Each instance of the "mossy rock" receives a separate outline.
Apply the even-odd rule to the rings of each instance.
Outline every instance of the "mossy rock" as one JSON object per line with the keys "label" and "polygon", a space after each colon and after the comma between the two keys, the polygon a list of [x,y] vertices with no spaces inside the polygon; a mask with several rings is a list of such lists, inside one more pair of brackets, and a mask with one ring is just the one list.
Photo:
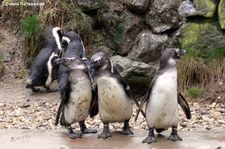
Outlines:
{"label": "mossy rock", "polygon": [[209,18],[214,16],[216,9],[217,5],[217,1],[213,0],[194,0],[194,4],[196,11],[195,15],[202,16]]}
{"label": "mossy rock", "polygon": [[220,2],[218,8],[218,13],[219,21],[221,28],[221,29],[225,29],[225,0],[220,0]]}
{"label": "mossy rock", "polygon": [[200,50],[201,52],[206,53],[206,52],[216,48],[219,45],[225,45],[225,34],[220,30],[219,25],[216,21],[215,23],[214,20],[197,20],[192,22],[188,22],[185,27],[182,28],[180,36],[178,40],[181,48],[192,49]]}

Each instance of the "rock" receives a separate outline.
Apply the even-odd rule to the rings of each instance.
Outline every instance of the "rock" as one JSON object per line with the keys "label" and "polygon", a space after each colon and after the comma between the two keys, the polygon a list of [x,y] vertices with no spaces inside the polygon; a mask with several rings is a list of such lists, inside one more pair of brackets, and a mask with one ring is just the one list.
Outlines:
{"label": "rock", "polygon": [[190,16],[194,14],[196,11],[194,7],[192,2],[190,0],[187,0],[183,1],[180,5],[178,9],[179,14],[184,17]]}
{"label": "rock", "polygon": [[135,44],[131,51],[128,55],[128,57],[134,60],[135,60],[148,63],[152,63],[154,64],[158,62],[161,56],[162,51],[165,49],[168,44],[169,37],[168,39],[167,35],[157,35],[148,30],[145,30],[138,34],[137,38],[134,43]]}
{"label": "rock", "polygon": [[144,14],[146,13],[148,9],[150,4],[150,0],[125,0],[123,3],[128,6],[129,10],[136,14]]}
{"label": "rock", "polygon": [[149,11],[146,16],[146,23],[151,26],[153,32],[156,33],[161,33],[171,29],[175,29],[179,27],[181,25],[182,21],[182,19],[177,11],[180,4],[180,0],[156,0],[158,1],[154,1],[152,5],[150,7]]}
{"label": "rock", "polygon": [[204,53],[209,52],[207,51],[215,49],[219,46],[217,45],[225,45],[225,37],[222,32],[218,29],[218,24],[210,20],[201,20],[199,21],[195,20],[197,21],[190,22],[185,25],[181,30],[180,35],[178,38],[181,48],[186,49],[191,49],[200,50]]}
{"label": "rock", "polygon": [[141,62],[133,61],[128,58],[122,57],[118,55],[111,57],[112,62],[117,69],[130,87],[134,93],[140,94],[144,94],[149,85],[152,78],[156,70],[149,65]]}
{"label": "rock", "polygon": [[218,13],[219,21],[221,28],[221,29],[225,29],[225,0],[220,0],[220,2],[218,8]]}
{"label": "rock", "polygon": [[214,0],[194,0],[194,6],[196,10],[196,12],[192,15],[195,16],[201,16],[209,18],[214,16],[216,10],[217,4],[218,2]]}
{"label": "rock", "polygon": [[115,10],[115,9],[119,7],[114,7],[116,8],[111,8],[107,10],[102,10],[98,11],[98,18],[99,24],[103,25],[103,29],[102,33],[104,38],[108,39],[110,39],[106,41],[106,46],[114,50],[116,53],[121,54],[127,54],[132,48],[134,44],[133,42],[136,38],[137,34],[144,28],[144,21],[139,17],[123,9]]}
{"label": "rock", "polygon": [[215,108],[217,103],[215,102],[214,102],[208,107],[213,108]]}
{"label": "rock", "polygon": [[97,9],[98,9],[104,6],[105,2],[105,0],[73,0],[76,5],[77,3],[77,5],[82,11],[87,12]]}

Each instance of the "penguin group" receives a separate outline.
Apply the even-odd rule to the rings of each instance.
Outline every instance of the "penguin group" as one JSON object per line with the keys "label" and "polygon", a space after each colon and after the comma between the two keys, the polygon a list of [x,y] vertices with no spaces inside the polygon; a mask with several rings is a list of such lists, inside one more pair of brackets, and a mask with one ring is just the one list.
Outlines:
{"label": "penguin group", "polygon": [[[121,134],[128,135],[133,135],[129,122],[133,114],[133,102],[138,108],[135,120],[137,120],[140,111],[145,118],[149,129],[149,135],[141,142],[149,144],[158,141],[154,131],[160,133],[170,127],[172,127],[172,131],[168,139],[174,141],[182,141],[182,138],[178,135],[177,128],[179,119],[178,106],[179,104],[187,118],[191,119],[191,114],[189,106],[183,95],[179,92],[177,78],[177,70],[176,61],[187,52],[176,48],[166,48],[162,54],[160,61],[160,66],[158,71],[152,80],[146,93],[143,97],[140,104],[138,102],[131,90],[129,86],[114,66],[108,54],[104,52],[97,52],[89,59],[85,57],[85,48],[81,37],[73,31],[62,32],[62,28],[56,27],[49,29],[46,37],[44,46],[32,64],[26,85],[26,88],[30,88],[34,92],[41,90],[35,87],[42,86],[50,92],[50,86],[53,81],[57,79],[59,86],[60,98],[60,102],[56,116],[55,126],[59,124],[67,129],[69,137],[73,139],[81,138],[82,134],[93,133],[97,133],[97,130],[86,127],[85,121],[89,116],[92,118],[98,114],[103,124],[103,130],[97,137],[105,139],[112,136],[109,127],[109,123],[122,122],[124,123]],[[72,125],[77,122],[80,127],[80,132],[74,132]],[[145,112],[142,109],[145,103]],[[62,50],[64,46],[66,50]]]}

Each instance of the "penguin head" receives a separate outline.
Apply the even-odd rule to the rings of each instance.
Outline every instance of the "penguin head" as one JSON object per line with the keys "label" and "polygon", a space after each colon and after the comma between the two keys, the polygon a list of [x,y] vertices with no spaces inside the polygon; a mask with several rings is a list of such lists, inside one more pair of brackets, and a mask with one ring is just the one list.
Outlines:
{"label": "penguin head", "polygon": [[61,64],[68,68],[68,69],[72,70],[79,69],[83,70],[86,69],[86,65],[85,65],[82,60],[79,56],[75,56],[71,58],[59,58],[54,61],[56,65],[57,63],[58,65]]}
{"label": "penguin head", "polygon": [[94,67],[97,71],[100,70],[104,70],[111,69],[113,67],[111,62],[108,56],[108,55],[103,52],[99,52],[95,54],[91,57],[91,67]]}
{"label": "penguin head", "polygon": [[67,31],[69,32],[65,32],[63,35],[63,38],[65,38],[61,40],[67,40],[64,42],[68,42],[66,43],[68,44],[73,41],[81,41],[81,38],[76,32],[72,31]]}
{"label": "penguin head", "polygon": [[163,68],[169,65],[170,66],[176,66],[176,60],[180,59],[182,55],[183,55],[187,52],[185,50],[181,50],[177,48],[166,48],[161,57],[160,62],[160,68]]}
{"label": "penguin head", "polygon": [[62,49],[61,45],[63,34],[62,29],[59,27],[55,27],[53,28],[52,29],[52,34],[54,38],[58,48],[60,51]]}

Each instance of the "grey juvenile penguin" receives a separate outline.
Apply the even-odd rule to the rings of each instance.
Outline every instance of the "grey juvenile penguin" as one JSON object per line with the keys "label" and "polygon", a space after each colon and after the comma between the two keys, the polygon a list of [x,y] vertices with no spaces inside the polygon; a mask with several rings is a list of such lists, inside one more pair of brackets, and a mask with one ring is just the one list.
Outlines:
{"label": "grey juvenile penguin", "polygon": [[[85,57],[85,49],[82,41],[80,36],[73,31],[69,31],[65,33],[64,33],[62,38],[62,42],[66,45],[66,51],[63,56],[65,58],[72,58],[75,56],[82,58],[83,62],[86,64],[87,59]],[[61,101],[66,101],[68,94],[68,89],[70,82],[69,77],[70,73],[70,69],[63,65],[60,65],[58,75],[58,80],[59,84],[60,94]],[[79,121],[80,128],[82,133],[94,133],[98,132],[96,130],[88,129],[86,126],[84,121],[80,122]],[[92,117],[98,112],[95,110],[96,112],[91,112],[91,117]],[[58,123],[59,116],[57,116],[57,119],[55,124],[57,125]]]}
{"label": "grey juvenile penguin", "polygon": [[127,135],[134,134],[131,130],[129,125],[129,121],[132,115],[132,105],[131,94],[129,86],[126,84],[121,76],[118,72],[114,67],[108,56],[104,53],[103,52],[99,52],[99,53],[94,54],[91,59],[91,64],[95,69],[95,80],[97,88],[98,104],[99,115],[102,122],[103,122],[104,126],[102,133],[97,137],[105,139],[112,136],[109,130],[108,124],[110,123],[117,122],[124,122],[124,126],[123,129],[122,134]]}
{"label": "grey juvenile penguin", "polygon": [[[148,137],[143,140],[142,143],[148,143],[156,142],[155,134],[154,133],[154,128],[159,133],[168,127],[172,127],[172,132],[168,139],[174,141],[183,141],[180,137],[177,132],[177,127],[179,118],[178,109],[178,102],[185,113],[187,118],[190,119],[191,117],[189,106],[184,97],[178,92],[177,77],[177,73],[176,60],[180,58],[186,51],[173,48],[167,48],[163,53],[160,60],[160,67],[158,71],[153,79],[147,92],[140,105],[139,110],[142,108],[143,104],[147,101],[146,108],[146,120],[149,127],[149,132]],[[138,112],[136,117],[137,119]]]}
{"label": "grey juvenile penguin", "polygon": [[74,139],[77,138],[81,137],[83,135],[80,133],[75,133],[70,125],[76,122],[79,122],[82,134],[83,133],[93,133],[98,131],[94,130],[87,129],[84,123],[85,120],[88,116],[90,113],[93,117],[94,115],[89,112],[92,112],[91,105],[93,103],[92,99],[92,91],[90,77],[86,66],[80,57],[75,55],[74,57],[70,58],[60,58],[55,61],[58,64],[62,64],[68,68],[69,70],[69,74],[67,84],[67,88],[66,88],[64,97],[61,102],[57,113],[56,120],[56,125],[58,124],[59,118],[60,120],[60,124],[68,128],[68,132],[70,137]]}

